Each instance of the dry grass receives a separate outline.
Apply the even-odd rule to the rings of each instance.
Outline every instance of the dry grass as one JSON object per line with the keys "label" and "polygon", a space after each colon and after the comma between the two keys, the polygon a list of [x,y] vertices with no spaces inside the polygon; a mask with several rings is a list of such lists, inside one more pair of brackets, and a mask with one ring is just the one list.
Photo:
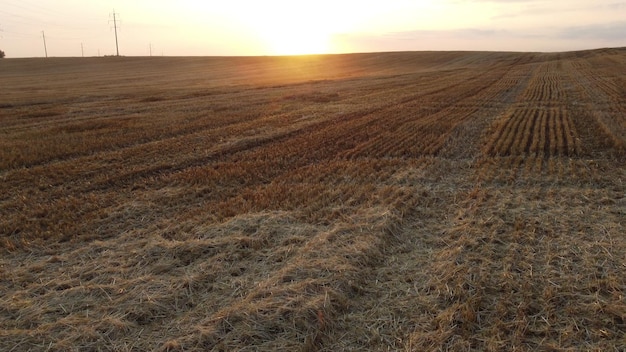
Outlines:
{"label": "dry grass", "polygon": [[453,351],[622,351],[626,349],[626,230],[626,158],[625,52],[624,48],[554,54],[458,52],[440,53],[397,53],[268,58],[167,58],[5,59],[0,69],[4,89],[0,107],[0,351],[182,351],[279,350],[326,351],[348,350]]}

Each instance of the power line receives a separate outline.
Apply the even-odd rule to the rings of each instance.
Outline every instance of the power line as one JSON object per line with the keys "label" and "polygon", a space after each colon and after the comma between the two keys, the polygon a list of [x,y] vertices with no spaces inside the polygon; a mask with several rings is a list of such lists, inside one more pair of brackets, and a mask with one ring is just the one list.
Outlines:
{"label": "power line", "polygon": [[29,34],[16,32],[7,30],[8,31],[2,31],[6,33],[11,34],[10,38],[11,37],[15,37],[28,38],[37,38],[40,36],[33,34]]}
{"label": "power line", "polygon": [[5,5],[11,6],[19,9],[29,11],[27,12],[31,14],[36,13],[56,16],[60,15],[64,15],[64,13],[55,9],[44,7],[39,4],[35,4],[29,3],[23,0],[21,0],[17,3],[5,3]]}
{"label": "power line", "polygon": [[18,13],[10,12],[0,8],[0,13],[4,14],[8,16],[4,21],[9,23],[27,25],[44,25],[47,27],[55,27],[64,29],[83,30],[87,29],[90,27],[87,22],[83,22],[79,25],[68,25],[67,23],[55,21],[50,21],[48,17],[43,18],[36,15],[32,13],[28,13],[28,15],[22,12]]}

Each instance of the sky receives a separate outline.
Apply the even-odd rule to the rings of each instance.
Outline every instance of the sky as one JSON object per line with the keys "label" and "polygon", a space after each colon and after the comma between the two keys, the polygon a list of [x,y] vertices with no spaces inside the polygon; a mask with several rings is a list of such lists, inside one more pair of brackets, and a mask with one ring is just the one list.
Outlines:
{"label": "sky", "polygon": [[626,1],[612,0],[317,0],[298,1],[272,0],[125,0],[0,0],[0,48],[9,57],[41,57],[49,57],[116,55],[115,26],[117,30],[119,54],[127,56],[204,56],[283,55],[360,52],[441,50],[536,51],[550,52],[626,46]]}

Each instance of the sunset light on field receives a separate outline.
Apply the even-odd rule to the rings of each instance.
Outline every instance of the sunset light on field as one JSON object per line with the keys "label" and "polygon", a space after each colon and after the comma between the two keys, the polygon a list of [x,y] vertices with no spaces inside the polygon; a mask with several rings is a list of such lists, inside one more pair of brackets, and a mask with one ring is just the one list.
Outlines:
{"label": "sunset light on field", "polygon": [[624,351],[626,339],[626,196],[626,0],[0,0],[0,296],[0,352],[55,351],[571,351]]}
{"label": "sunset light on field", "polygon": [[188,0],[171,1],[167,0],[120,2],[100,0],[81,2],[73,0],[0,0],[0,50],[4,50],[8,57],[44,57],[44,48],[50,56],[100,56],[116,54],[114,33],[117,28],[120,54],[127,56],[143,56],[154,55],[177,56],[287,55],[329,53],[436,50],[537,51],[559,51],[603,47],[617,47],[626,45],[626,2],[610,0],[589,1],[541,0],[498,1],[492,0],[440,0],[336,1],[322,0],[311,2],[275,0],[260,1],[236,0],[225,2],[212,2]]}

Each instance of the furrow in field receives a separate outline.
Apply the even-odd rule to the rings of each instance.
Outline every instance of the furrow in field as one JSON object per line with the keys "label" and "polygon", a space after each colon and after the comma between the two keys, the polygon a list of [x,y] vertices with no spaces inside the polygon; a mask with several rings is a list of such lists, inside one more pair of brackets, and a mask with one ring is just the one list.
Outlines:
{"label": "furrow in field", "polygon": [[[154,167],[153,157],[155,153],[162,157],[175,157],[180,159],[180,153],[197,157],[198,151],[210,150],[212,146],[222,143],[228,145],[230,140],[240,139],[242,135],[254,139],[260,139],[265,138],[262,134],[275,127],[285,130],[293,130],[318,123],[318,126],[331,125],[342,119],[350,119],[377,110],[371,108],[363,112],[356,111],[348,113],[344,112],[336,119],[337,111],[316,108],[315,114],[323,116],[324,112],[329,115],[322,118],[304,119],[296,120],[292,127],[284,128],[293,119],[292,115],[309,114],[309,106],[304,106],[292,113],[285,113],[266,116],[260,115],[246,118],[242,121],[228,117],[228,124],[220,127],[219,123],[213,122],[213,128],[209,130],[200,129],[182,136],[172,138],[168,136],[162,136],[159,140],[128,148],[119,148],[110,152],[96,155],[92,158],[85,158],[67,161],[86,164],[92,163],[90,159],[107,160],[129,159],[134,164],[124,164],[125,167],[136,169],[139,165],[144,164]],[[140,155],[140,158],[129,158],[130,155]],[[255,103],[249,109],[259,108]],[[206,116],[207,121],[214,120],[212,117]],[[306,133],[312,129],[305,129],[301,133]],[[333,121],[325,121],[334,117]],[[261,105],[261,109],[267,109]],[[12,177],[9,173],[6,177]],[[74,175],[78,178],[82,175]],[[21,180],[24,175],[20,175]],[[61,166],[65,169],[66,165]]]}
{"label": "furrow in field", "polygon": [[[399,157],[417,157],[425,155],[435,155],[441,150],[453,130],[475,114],[479,109],[486,108],[480,103],[491,101],[499,101],[499,98],[509,95],[511,90],[515,89],[514,84],[520,81],[512,79],[508,76],[511,72],[510,68],[492,78],[480,77],[484,82],[479,89],[466,89],[457,92],[457,89],[451,89],[447,92],[445,100],[438,103],[439,110],[397,110],[392,116],[403,116],[395,126],[390,121],[383,127],[385,132],[348,152],[344,156],[350,158],[368,155]],[[428,105],[427,100],[423,104]]]}
{"label": "furrow in field", "polygon": [[[22,107],[18,106],[8,109],[8,116],[16,116],[21,119],[17,125],[3,124],[2,131],[11,132],[13,139],[3,140],[10,155],[1,159],[9,166],[32,166],[52,161],[67,160],[96,153],[115,151],[123,148],[204,131],[210,132],[214,129],[230,124],[247,122],[273,115],[288,115],[304,110],[305,115],[314,113],[295,103],[308,103],[310,107],[315,106],[318,114],[331,114],[327,109],[341,99],[341,110],[351,106],[354,100],[367,97],[371,103],[389,104],[389,99],[379,97],[386,94],[391,94],[402,100],[408,90],[403,88],[407,85],[418,86],[416,90],[422,94],[441,89],[439,78],[457,74],[454,72],[442,72],[439,77],[427,73],[419,76],[419,81],[409,74],[405,80],[395,80],[389,91],[381,91],[378,86],[387,84],[394,77],[368,80],[344,80],[336,82],[314,82],[281,87],[237,87],[223,90],[207,89],[180,95],[156,94],[153,101],[141,96],[125,95],[106,97],[75,98],[66,102],[52,102]],[[35,120],[31,114],[43,114],[47,117]],[[53,110],[56,119],[49,116]]]}
{"label": "furrow in field", "polygon": [[[338,154],[336,148],[342,148],[340,143],[346,138],[344,134],[348,131],[358,137],[360,131],[368,127],[371,122],[369,117],[355,123],[355,121],[345,121],[345,124],[337,124],[327,129],[321,129],[310,134],[304,135],[300,138],[293,138],[280,143],[239,155],[237,163],[247,160],[264,160],[268,156],[273,155],[270,160],[296,160],[280,168],[285,170],[285,174],[291,174],[298,165],[306,165],[312,162],[319,163]],[[250,201],[248,194],[274,194],[282,197],[290,195],[281,189],[276,189],[274,184],[258,188],[254,187],[239,194],[231,195],[227,199],[220,200],[219,195],[214,195],[215,199],[197,211],[201,213],[223,214],[222,216],[229,216],[239,211],[246,211],[246,206],[261,207],[262,203],[255,206],[255,201]],[[313,190],[308,184],[304,189],[309,189],[309,194],[301,197],[299,193],[293,194],[294,199],[310,199],[326,193]],[[274,201],[266,204],[282,204],[286,206],[293,203],[286,198],[281,201]],[[380,114],[372,117],[373,121],[379,121]],[[318,143],[324,143],[324,145],[312,145],[311,142]],[[334,199],[332,195],[328,197],[334,201],[345,198]],[[225,214],[221,209],[230,209]],[[203,182],[201,178],[198,184],[202,185]],[[303,159],[302,155],[307,155],[307,159]],[[195,211],[186,213],[195,215]],[[273,154],[278,150],[280,154]],[[305,163],[299,164],[302,159]],[[307,212],[311,215],[316,212]],[[180,175],[188,173],[184,171]]]}
{"label": "furrow in field", "polygon": [[535,126],[540,118],[544,115],[544,111],[539,110],[531,111],[531,115],[526,120],[526,124],[523,133],[520,138],[517,139],[518,142],[517,151],[515,154],[528,154],[530,151],[530,147],[533,139],[540,137],[533,134]]}
{"label": "furrow in field", "polygon": [[[570,80],[575,87],[573,94],[573,102],[575,106],[575,112],[581,117],[573,121],[583,133],[582,137],[587,154],[591,150],[603,150],[622,158],[626,152],[626,110],[623,100],[626,88],[620,86],[619,81],[614,78],[608,79],[603,78],[603,71],[589,65],[569,65]],[[616,77],[613,72],[612,77]]]}
{"label": "furrow in field", "polygon": [[[67,205],[83,203],[83,210],[77,216],[91,216],[98,212],[100,217],[109,212],[117,213],[115,203],[122,201],[116,197],[107,197],[107,201],[99,200],[91,200],[93,192],[102,192],[114,185],[121,186],[125,184],[130,187],[141,179],[160,177],[165,174],[178,172],[208,163],[226,159],[230,155],[243,151],[258,150],[249,156],[261,162],[255,164],[256,181],[247,182],[247,187],[269,182],[277,170],[282,170],[285,166],[295,162],[289,167],[296,167],[315,160],[322,160],[335,154],[335,148],[345,144],[346,136],[356,131],[368,131],[367,126],[376,121],[372,114],[376,110],[371,110],[365,113],[347,114],[338,119],[328,120],[303,128],[296,126],[295,131],[288,131],[273,135],[250,138],[249,142],[239,142],[223,149],[218,149],[199,158],[189,158],[172,162],[160,154],[159,163],[140,168],[129,164],[129,171],[115,170],[115,178],[108,177],[109,169],[95,177],[84,178],[85,188],[80,196],[67,198]],[[36,230],[30,226],[39,226],[40,221],[30,221],[19,224],[4,224],[8,233],[19,233],[22,238],[30,238],[34,229],[37,234],[45,228],[45,233],[62,232],[66,238],[73,238],[80,232],[88,231],[88,227],[72,225],[81,222],[74,220],[59,229],[58,224],[53,227],[45,225]],[[236,213],[237,206],[233,207],[223,202],[230,197],[240,197],[230,191],[223,192],[212,193],[219,201],[212,203],[218,205],[216,214],[223,216]],[[50,213],[49,207],[56,207],[60,205],[46,202],[41,202],[37,213]],[[436,97],[445,94],[445,90],[434,85],[435,89],[426,89],[426,97],[430,94]],[[171,146],[170,141],[166,140],[153,146],[154,151],[163,150],[163,146]],[[47,181],[43,181],[45,185],[43,189],[42,197],[50,198],[50,187]],[[262,161],[270,155],[274,155],[275,148],[281,149],[282,156],[273,157],[271,161]],[[132,149],[122,150],[135,155],[150,156],[150,152],[138,152]],[[187,143],[177,141],[175,149],[180,153]],[[411,104],[414,98],[402,98],[402,104]],[[21,207],[19,203],[4,204],[8,207]],[[312,145],[310,141],[323,142],[323,146]],[[50,223],[54,222],[54,217],[48,217],[45,222]],[[29,217],[28,213],[34,211],[25,209],[24,216]],[[121,160],[127,159],[121,155],[115,158]],[[105,236],[102,231],[98,231],[97,236]],[[367,134],[355,138],[369,138]],[[245,158],[236,162],[245,164]],[[246,123],[253,127],[254,121]],[[444,80],[438,85],[444,87]],[[80,182],[73,187],[81,187]],[[268,149],[262,146],[268,143]],[[46,238],[50,235],[40,234]]]}
{"label": "furrow in field", "polygon": [[547,120],[545,112],[542,112],[539,120],[535,124],[534,128],[531,133],[533,137],[532,142],[529,147],[528,150],[531,155],[537,155],[538,153],[543,154],[545,146],[546,140],[546,131],[548,126],[546,120]]}
{"label": "furrow in field", "polygon": [[[241,186],[252,187],[248,192],[258,185],[266,184],[279,174],[310,163],[320,162],[333,157],[341,150],[348,148],[375,133],[385,115],[376,113],[398,103],[387,100],[383,104],[335,116],[331,115],[281,126],[282,116],[251,120],[212,131],[208,136],[205,131],[157,141],[76,160],[61,162],[13,171],[5,175],[6,181],[28,183],[33,179],[42,186],[28,198],[41,200],[37,208],[30,208],[15,194],[7,191],[1,206],[8,211],[18,211],[21,215],[1,224],[4,232],[22,238],[50,238],[55,233],[62,233],[63,238],[102,236],[114,229],[99,229],[96,234],[84,235],[90,227],[79,219],[83,217],[108,218],[107,213],[117,213],[117,204],[126,202],[135,192],[145,187],[144,182],[163,178],[170,174],[207,165],[209,170],[221,162],[255,165],[253,169],[247,170],[239,168],[235,175],[246,180]],[[415,96],[441,94],[445,84],[437,83],[423,93],[418,89],[407,94],[404,86],[398,88],[400,104],[414,104]],[[75,213],[73,221],[59,223],[53,216],[42,216],[37,214],[55,214],[55,209],[61,206],[59,202],[76,208],[82,203],[82,210]],[[212,199],[211,204],[217,205],[224,204],[241,192],[231,187],[218,187],[210,192]],[[78,194],[64,201],[55,199],[68,192],[67,185],[61,181],[69,177],[77,180],[71,186]],[[389,94],[389,90],[374,90],[364,97]],[[107,190],[112,187],[125,189],[112,198]],[[196,203],[205,197],[198,197],[195,190],[188,190],[189,195]],[[467,80],[462,74],[456,78],[459,83]],[[118,168],[107,168],[112,161],[118,164]],[[232,207],[230,211],[218,211],[222,214],[233,214]],[[90,168],[74,166],[90,164]],[[212,184],[211,179],[206,179],[207,184]],[[416,86],[424,87],[420,81]],[[242,138],[241,133],[249,135]]]}
{"label": "furrow in field", "polygon": [[[518,101],[511,105],[510,110],[494,122],[490,134],[487,138],[483,151],[486,158],[495,158],[494,162],[483,164],[489,168],[503,169],[490,171],[484,170],[488,180],[492,177],[506,181],[515,180],[517,176],[527,179],[533,177],[529,170],[539,174],[543,174],[548,159],[566,157],[581,157],[581,139],[579,135],[578,128],[572,120],[579,117],[571,112],[571,100],[575,97],[573,91],[564,88],[570,85],[567,70],[567,64],[550,62],[539,65],[534,72],[528,88]],[[526,157],[528,165],[519,164],[520,157]],[[533,158],[542,158],[547,160],[540,161]],[[520,166],[522,170],[515,171]]]}

